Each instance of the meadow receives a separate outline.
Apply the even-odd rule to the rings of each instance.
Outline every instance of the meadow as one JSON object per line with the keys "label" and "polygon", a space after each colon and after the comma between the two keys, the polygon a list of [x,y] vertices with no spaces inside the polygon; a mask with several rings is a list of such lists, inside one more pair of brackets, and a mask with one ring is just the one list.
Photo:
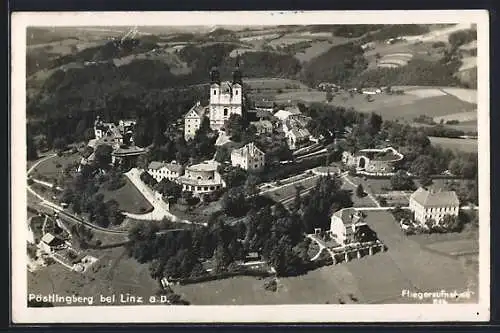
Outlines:
{"label": "meadow", "polygon": [[429,137],[433,145],[439,146],[445,148],[471,153],[478,153],[478,140],[474,139],[447,138],[441,137]]}

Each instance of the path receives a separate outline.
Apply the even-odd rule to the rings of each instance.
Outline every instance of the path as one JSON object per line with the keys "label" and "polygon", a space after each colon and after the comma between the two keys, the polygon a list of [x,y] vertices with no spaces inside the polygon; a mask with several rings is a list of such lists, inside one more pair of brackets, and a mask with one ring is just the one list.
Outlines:
{"label": "path", "polygon": [[151,212],[144,214],[135,214],[124,212],[123,214],[128,217],[139,220],[153,220],[160,221],[166,218],[173,222],[191,224],[197,224],[207,226],[207,223],[200,223],[192,222],[188,220],[180,218],[171,213],[170,213],[168,204],[161,199],[156,197],[154,193],[140,178],[141,171],[137,168],[133,168],[128,172],[124,174],[141,193],[148,202],[153,206],[153,210]]}
{"label": "path", "polygon": [[[357,185],[350,180],[347,173],[343,173],[341,177],[342,178],[348,183],[355,188],[357,188],[358,185]],[[373,201],[378,208],[382,207],[381,206],[379,203],[373,196],[370,192],[366,192],[365,190],[365,192],[369,198]]]}

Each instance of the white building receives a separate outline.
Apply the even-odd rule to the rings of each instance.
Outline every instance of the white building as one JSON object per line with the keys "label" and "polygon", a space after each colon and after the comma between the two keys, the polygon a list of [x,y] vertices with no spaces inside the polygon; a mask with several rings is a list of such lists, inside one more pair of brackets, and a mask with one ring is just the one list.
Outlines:
{"label": "white building", "polygon": [[285,135],[290,150],[294,150],[304,146],[311,141],[310,140],[311,135],[310,132],[305,128],[292,128],[292,129],[286,132]]}
{"label": "white building", "polygon": [[196,130],[200,127],[201,121],[203,116],[207,116],[210,121],[210,127],[214,130],[219,130],[223,127],[225,122],[233,114],[237,114],[243,117],[243,98],[241,73],[239,68],[239,64],[237,59],[236,67],[233,73],[233,80],[221,82],[219,70],[213,67],[209,75],[211,80],[209,102],[209,106],[201,106],[199,102],[191,109],[185,117],[185,138],[190,139],[194,137]]}
{"label": "white building", "polygon": [[178,178],[177,180],[182,186],[183,191],[191,191],[195,195],[199,195],[212,192],[225,186],[225,184],[221,176],[217,171],[218,163],[213,161],[206,161],[202,163],[186,167],[184,175]]}
{"label": "white building", "polygon": [[183,166],[174,162],[170,163],[159,162],[157,161],[152,161],[148,166],[148,173],[158,182],[166,178],[171,181],[175,181],[184,174]]}
{"label": "white building", "polygon": [[255,171],[260,170],[264,167],[265,163],[265,153],[261,150],[252,142],[246,145],[239,149],[234,149],[231,153],[231,162],[233,166],[243,168],[241,169]]}
{"label": "white building", "polygon": [[360,212],[354,208],[344,208],[334,213],[331,218],[331,224],[329,233],[336,242],[340,245],[346,245],[352,241],[355,233],[359,228],[368,226],[363,220],[364,219]]}
{"label": "white building", "polygon": [[55,250],[61,249],[65,247],[66,247],[66,243],[63,240],[56,237],[50,233],[46,233],[42,238],[39,243],[39,248],[48,254],[52,253]]}
{"label": "white building", "polygon": [[252,125],[255,127],[257,135],[266,134],[272,134],[274,130],[274,127],[272,122],[268,120],[260,120],[258,121],[250,122],[250,125]]}
{"label": "white building", "polygon": [[224,82],[213,82],[210,87],[209,117],[210,121],[210,125],[212,129],[217,130],[221,129],[224,125],[225,121],[228,120],[231,114],[237,114],[242,116],[242,87],[240,83],[226,81]]}
{"label": "white building", "polygon": [[425,223],[427,220],[431,219],[438,223],[439,223],[445,215],[458,216],[460,203],[455,191],[437,191],[427,190],[422,187],[418,189],[410,196],[409,205],[410,210],[414,213],[415,220],[421,223]]}
{"label": "white building", "polygon": [[186,140],[189,140],[193,138],[200,127],[204,116],[208,116],[209,107],[201,106],[201,102],[197,102],[187,113],[184,118],[184,135]]}

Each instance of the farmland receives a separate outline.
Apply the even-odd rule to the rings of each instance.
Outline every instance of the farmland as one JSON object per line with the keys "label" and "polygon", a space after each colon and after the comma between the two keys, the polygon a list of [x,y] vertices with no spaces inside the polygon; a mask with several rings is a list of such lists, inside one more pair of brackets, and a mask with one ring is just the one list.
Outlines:
{"label": "farmland", "polygon": [[454,150],[458,150],[471,153],[477,153],[478,149],[478,141],[475,139],[467,139],[453,138],[433,137],[429,137],[432,144],[438,146]]}
{"label": "farmland", "polygon": [[[381,115],[384,120],[394,120],[413,121],[413,119],[421,115],[437,117],[452,114],[459,112],[469,112],[475,110],[476,106],[470,103],[464,102],[453,96],[441,93],[437,90],[433,92],[431,96],[431,91],[427,89],[422,92],[417,90],[409,91],[402,95],[391,95],[381,94],[373,96],[373,101],[368,102],[365,95],[355,95],[351,98],[348,94],[344,93],[338,95],[334,97],[332,104],[347,107],[352,107],[357,110],[363,112],[375,112]],[[431,97],[426,97],[422,95],[423,93]]]}

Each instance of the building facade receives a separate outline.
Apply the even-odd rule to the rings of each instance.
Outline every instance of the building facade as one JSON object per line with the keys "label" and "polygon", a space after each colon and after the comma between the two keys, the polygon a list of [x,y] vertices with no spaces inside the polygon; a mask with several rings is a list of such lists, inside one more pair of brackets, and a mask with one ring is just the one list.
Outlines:
{"label": "building facade", "polygon": [[344,208],[334,213],[331,218],[331,223],[329,233],[334,240],[341,246],[351,243],[354,239],[354,235],[358,229],[367,226],[362,215],[359,211],[354,208]]}
{"label": "building facade", "polygon": [[183,191],[191,191],[195,195],[200,195],[212,192],[225,186],[224,182],[221,176],[217,171],[218,163],[213,161],[206,161],[202,163],[186,167],[184,175],[179,177],[176,181],[182,185]]}
{"label": "building facade", "polygon": [[355,167],[357,171],[378,174],[388,174],[394,172],[397,162],[401,161],[404,156],[395,149],[391,147],[380,149],[363,149],[353,153],[346,151],[342,153],[342,162],[349,167]]}
{"label": "building facade", "polygon": [[201,102],[197,102],[187,113],[184,118],[184,132],[185,140],[189,140],[194,138],[197,132],[200,127],[204,117],[208,116],[208,112],[209,108],[205,106],[201,106]]}
{"label": "building facade", "polygon": [[421,187],[414,192],[410,197],[409,204],[409,209],[413,212],[415,221],[417,221],[423,224],[429,220],[433,220],[437,223],[440,223],[445,215],[458,216],[460,204],[457,196],[454,191],[438,191],[428,190]]}
{"label": "building facade", "polygon": [[238,149],[234,149],[231,153],[231,160],[232,166],[239,167],[245,170],[252,171],[259,171],[263,169],[265,165],[265,153],[261,150],[252,142]]}
{"label": "building facade", "polygon": [[175,163],[168,163],[153,161],[148,165],[148,172],[157,182],[161,182],[163,179],[167,179],[171,181],[175,181],[184,174],[184,170],[182,165]]}
{"label": "building facade", "polygon": [[223,128],[225,122],[233,114],[237,114],[243,117],[243,105],[242,76],[239,67],[239,61],[237,57],[235,70],[233,72],[233,77],[232,81],[227,81],[221,82],[220,78],[220,74],[217,68],[212,68],[210,75],[210,93],[208,106],[201,106],[199,102],[191,109],[188,112],[184,119],[185,125],[184,130],[186,140],[192,139],[201,125],[202,117],[207,116],[210,122],[210,128],[214,130],[219,130]]}

